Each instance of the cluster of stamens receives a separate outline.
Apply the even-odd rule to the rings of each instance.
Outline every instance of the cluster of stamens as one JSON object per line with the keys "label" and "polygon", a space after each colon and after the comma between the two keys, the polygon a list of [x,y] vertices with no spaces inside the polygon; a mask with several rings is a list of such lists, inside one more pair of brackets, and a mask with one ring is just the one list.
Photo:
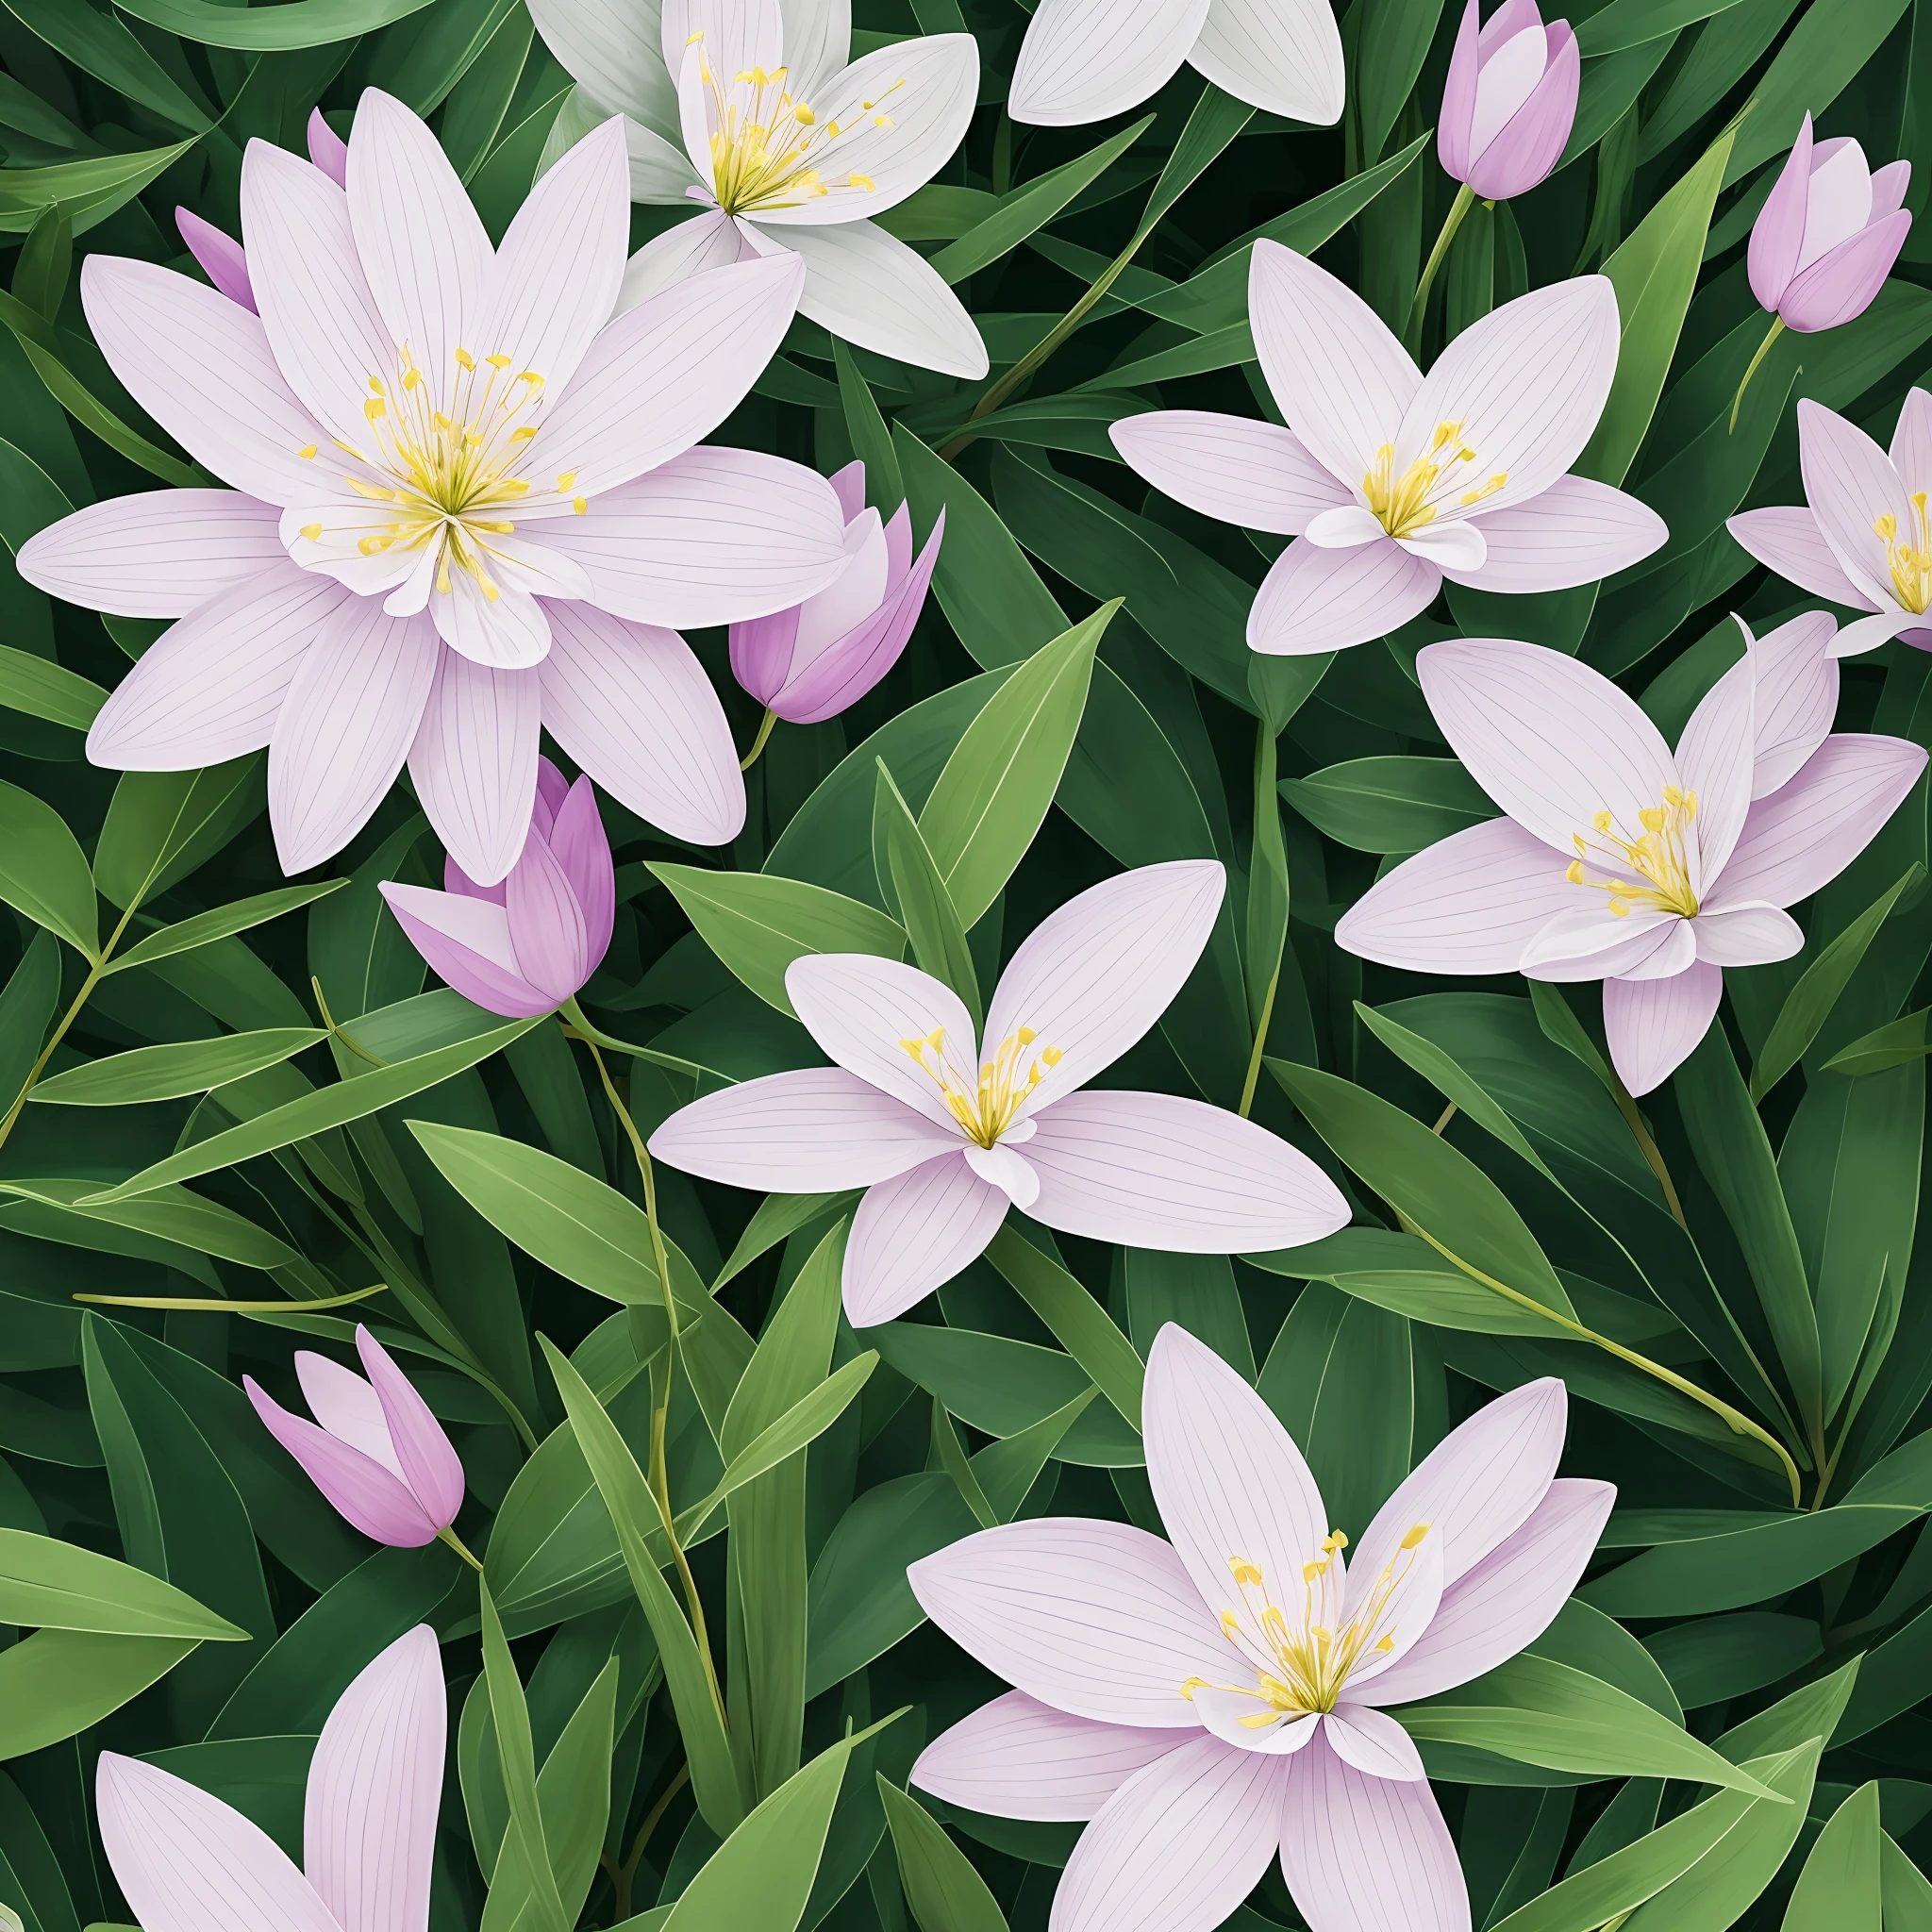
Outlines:
{"label": "cluster of stamens", "polygon": [[[1627,916],[1634,905],[1692,918],[1698,913],[1698,901],[1691,887],[1688,851],[1689,829],[1696,818],[1698,794],[1669,784],[1664,789],[1661,805],[1639,811],[1641,835],[1633,841],[1621,836],[1608,810],[1598,811],[1591,820],[1592,841],[1574,834],[1578,858],[1571,862],[1565,874],[1570,882],[1609,893],[1608,910],[1616,917]],[[1637,874],[1642,883],[1619,875],[1625,868]],[[1609,876],[1591,876],[1591,865]]]}
{"label": "cluster of stamens", "polygon": [[[1374,467],[1364,475],[1362,488],[1369,507],[1391,538],[1406,536],[1432,522],[1458,481],[1467,474],[1457,467],[1476,461],[1476,452],[1462,442],[1460,422],[1441,422],[1435,427],[1428,451],[1415,458],[1398,477],[1393,475],[1394,445],[1387,442],[1378,448]],[[1507,481],[1507,472],[1494,474],[1482,485],[1463,491],[1455,499],[1461,508],[1477,504],[1503,488]]]}
{"label": "cluster of stamens", "polygon": [[[405,345],[399,353],[400,375],[392,382],[372,374],[362,408],[370,434],[366,450],[338,438],[339,445],[370,469],[394,477],[393,484],[375,484],[350,473],[343,479],[358,496],[395,506],[395,519],[360,536],[357,546],[364,556],[441,546],[436,581],[438,591],[450,592],[452,566],[474,576],[486,599],[494,603],[500,594],[490,570],[491,536],[511,534],[515,523],[498,513],[530,493],[532,484],[510,472],[539,430],[528,419],[543,391],[544,378],[533,369],[511,374],[512,358],[497,352],[479,358],[458,346],[447,410],[436,404],[431,386]],[[571,490],[576,473],[564,471],[555,480],[559,492]],[[303,526],[302,536],[319,541],[325,526],[318,523]],[[585,497],[575,496],[572,505],[580,515],[588,508]],[[298,452],[307,459],[318,455],[312,443]]]}
{"label": "cluster of stamens", "polygon": [[1017,1111],[1050,1069],[1063,1058],[1061,1050],[1049,1045],[1029,1058],[1028,1053],[1038,1037],[1034,1029],[1023,1025],[1003,1041],[993,1056],[980,1066],[976,1091],[967,1092],[956,1076],[943,1052],[945,1028],[939,1025],[928,1035],[900,1041],[900,1045],[937,1084],[950,1112],[970,1139],[984,1148],[991,1148],[1010,1125]]}
{"label": "cluster of stamens", "polygon": [[822,120],[809,104],[793,98],[787,87],[788,69],[756,67],[737,73],[727,87],[704,57],[701,32],[691,35],[689,44],[700,44],[700,78],[710,98],[713,130],[709,138],[714,191],[719,207],[729,213],[747,214],[798,206],[843,188],[863,193],[874,192],[875,183],[862,172],[847,170],[841,180],[826,175],[832,150],[841,139],[865,124],[890,129],[895,122],[880,109],[882,100],[905,84],[902,76],[876,100],[861,101],[855,116]]}
{"label": "cluster of stamens", "polygon": [[1910,541],[1900,542],[1897,518],[1889,512],[1879,517],[1873,527],[1886,544],[1888,563],[1901,608],[1915,613],[1924,613],[1932,602],[1932,527],[1928,527],[1927,491],[1914,491],[1908,499],[1911,520]]}
{"label": "cluster of stamens", "polygon": [[[1414,1553],[1427,1538],[1431,1524],[1414,1524],[1355,1612],[1340,1629],[1322,1620],[1334,1588],[1328,1581],[1330,1568],[1349,1539],[1337,1529],[1323,1540],[1321,1556],[1303,1564],[1304,1606],[1299,1623],[1292,1623],[1270,1596],[1261,1567],[1243,1556],[1230,1556],[1227,1560],[1247,1616],[1245,1620],[1232,1608],[1223,1610],[1223,1633],[1257,1665],[1259,1696],[1269,1707],[1242,1715],[1238,1722],[1247,1729],[1268,1728],[1283,1718],[1333,1711],[1350,1674],[1365,1657],[1386,1656],[1396,1644],[1391,1608],[1396,1592],[1417,1560]],[[1191,1676],[1178,1688],[1185,1698],[1203,1688],[1249,1694],[1241,1688]],[[1258,1629],[1266,1654],[1258,1657],[1250,1632]]]}

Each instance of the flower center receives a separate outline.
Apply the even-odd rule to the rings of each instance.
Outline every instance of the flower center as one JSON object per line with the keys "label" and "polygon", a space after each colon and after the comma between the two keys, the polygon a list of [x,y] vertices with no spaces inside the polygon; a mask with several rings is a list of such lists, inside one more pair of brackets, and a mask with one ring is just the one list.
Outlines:
{"label": "flower center", "polygon": [[[715,196],[720,209],[735,215],[795,207],[841,192],[874,192],[876,184],[863,172],[830,169],[836,144],[868,121],[882,129],[894,126],[892,117],[878,110],[880,100],[864,100],[843,119],[822,119],[810,105],[794,99],[786,87],[788,69],[757,67],[737,73],[726,85],[700,52],[700,78],[709,96],[713,127],[709,140]],[[905,84],[903,77],[886,90],[880,101]],[[688,44],[702,43],[701,32],[692,34]]]}
{"label": "flower center", "polygon": [[[1270,1707],[1244,1715],[1238,1721],[1248,1729],[1266,1729],[1283,1717],[1333,1711],[1351,1672],[1367,1656],[1384,1656],[1395,1647],[1393,1600],[1431,1526],[1426,1523],[1413,1524],[1351,1619],[1339,1629],[1322,1620],[1332,1587],[1325,1583],[1336,1554],[1346,1546],[1347,1537],[1337,1529],[1323,1540],[1321,1557],[1303,1564],[1304,1605],[1296,1623],[1271,1597],[1261,1567],[1242,1556],[1226,1558],[1249,1618],[1245,1624],[1233,1608],[1223,1609],[1223,1632],[1257,1664],[1259,1695]],[[1192,1676],[1179,1687],[1185,1698],[1201,1689],[1241,1690]],[[1257,1627],[1266,1652],[1258,1657],[1249,1631]]]}
{"label": "flower center", "polygon": [[1932,530],[1928,530],[1927,492],[1921,491],[1909,496],[1911,525],[1909,544],[1899,542],[1897,519],[1889,512],[1876,519],[1874,531],[1886,542],[1888,563],[1900,604],[1907,610],[1923,615],[1932,602]]}
{"label": "flower center", "polygon": [[[1621,837],[1607,809],[1595,814],[1591,822],[1592,839],[1573,835],[1578,857],[1566,870],[1568,881],[1609,893],[1609,911],[1616,917],[1627,916],[1634,904],[1692,919],[1698,913],[1698,901],[1690,886],[1687,851],[1689,828],[1696,817],[1698,795],[1671,784],[1664,789],[1661,805],[1639,811],[1641,833],[1635,841]],[[1645,883],[1639,884],[1619,874],[1625,869],[1636,872]],[[1590,876],[1591,867],[1608,876]]]}
{"label": "flower center", "polygon": [[[1364,475],[1362,487],[1370,508],[1391,537],[1404,537],[1433,521],[1441,506],[1467,474],[1457,466],[1474,462],[1477,452],[1462,443],[1460,422],[1441,422],[1435,427],[1428,451],[1415,458],[1398,477],[1392,475],[1394,445],[1387,442],[1378,448],[1374,468]],[[1464,508],[1481,501],[1505,487],[1507,472],[1493,474],[1485,484],[1458,494],[1456,501]]]}
{"label": "flower center", "polygon": [[[500,595],[491,572],[491,536],[509,535],[516,525],[500,512],[530,492],[532,484],[510,472],[539,430],[528,419],[543,391],[544,378],[532,369],[510,375],[512,358],[499,352],[478,358],[460,346],[454,351],[456,373],[448,411],[436,406],[426,381],[405,344],[398,354],[399,375],[391,381],[371,374],[363,409],[369,427],[369,447],[340,442],[358,461],[395,479],[385,487],[350,475],[343,480],[361,498],[395,505],[395,519],[358,537],[358,547],[363,555],[438,549],[437,590],[450,592],[452,566],[474,576],[489,602]],[[555,480],[559,491],[570,490],[576,473],[564,471]],[[301,533],[319,541],[325,526],[311,523]],[[582,515],[588,501],[577,495],[573,508]],[[313,458],[317,448],[310,444],[299,454]]]}
{"label": "flower center", "polygon": [[996,1053],[980,1067],[976,1091],[969,1093],[958,1081],[943,1054],[944,1026],[936,1027],[929,1035],[900,1041],[900,1045],[938,1085],[949,1109],[968,1137],[983,1147],[991,1149],[1009,1126],[1019,1108],[1042,1078],[1044,1070],[1057,1065],[1063,1056],[1060,1050],[1050,1045],[1029,1058],[1026,1053],[1038,1037],[1034,1029],[1023,1025],[1002,1042]]}

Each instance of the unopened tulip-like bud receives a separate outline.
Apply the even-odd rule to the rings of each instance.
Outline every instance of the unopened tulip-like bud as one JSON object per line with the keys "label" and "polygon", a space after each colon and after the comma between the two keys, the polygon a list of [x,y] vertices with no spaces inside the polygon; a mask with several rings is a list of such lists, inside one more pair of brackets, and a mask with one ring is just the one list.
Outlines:
{"label": "unopened tulip-like bud", "polygon": [[879,682],[901,655],[925,599],[943,533],[943,509],[917,558],[913,557],[909,511],[903,502],[886,523],[864,503],[864,464],[856,460],[830,478],[845,517],[846,570],[826,588],[802,603],[768,616],[732,625],[728,633],[731,668],[741,685],[768,708],[756,750],[761,749],[774,717],[796,724],[815,724],[844,710]]}
{"label": "unopened tulip-like bud", "polygon": [[1477,0],[1468,0],[1446,79],[1438,133],[1439,158],[1445,172],[1485,201],[1511,198],[1533,189],[1552,172],[1569,141],[1578,101],[1580,60],[1574,35],[1565,20],[1543,24],[1535,0],[1507,0],[1478,32]]}
{"label": "unopened tulip-like bud", "polygon": [[574,995],[586,982],[608,948],[614,924],[614,873],[609,846],[588,777],[569,786],[551,760],[541,758],[532,818],[520,858],[505,879],[492,887],[479,887],[449,858],[445,862],[445,891],[383,881],[379,888],[409,941],[445,983],[478,1006],[511,1018],[549,1013]]}
{"label": "unopened tulip-like bud", "polygon": [[311,1423],[280,1407],[248,1375],[242,1386],[265,1425],[303,1467],[333,1507],[358,1531],[386,1545],[416,1547],[442,1538],[460,1509],[466,1479],[456,1449],[416,1389],[365,1326],[358,1325],[355,1341],[367,1379],[318,1353],[298,1350],[293,1360],[303,1392],[316,1420]]}
{"label": "unopened tulip-like bud", "polygon": [[1902,207],[1910,177],[1910,161],[1900,159],[1872,174],[1858,141],[1845,136],[1814,144],[1811,115],[1807,112],[1788,160],[1754,225],[1748,251],[1749,280],[1755,298],[1775,319],[1743,375],[1734,403],[1732,427],[1745,389],[1776,338],[1787,327],[1805,334],[1832,328],[1856,319],[1872,304],[1902,249],[1913,217]]}

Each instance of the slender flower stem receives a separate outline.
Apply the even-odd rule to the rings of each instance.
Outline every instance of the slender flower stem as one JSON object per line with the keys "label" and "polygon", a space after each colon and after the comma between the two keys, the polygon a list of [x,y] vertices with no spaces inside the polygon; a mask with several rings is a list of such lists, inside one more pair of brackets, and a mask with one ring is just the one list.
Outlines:
{"label": "slender flower stem", "polygon": [[1743,396],[1746,389],[1765,358],[1786,326],[1781,317],[1774,317],[1772,325],[1759,345],[1747,368],[1736,392],[1729,419],[1728,433],[1735,433]]}
{"label": "slender flower stem", "polygon": [[480,1574],[484,1566],[458,1536],[452,1527],[446,1526],[438,1532],[438,1540],[446,1545]]}
{"label": "slender flower stem", "polygon": [[671,1804],[690,1781],[689,1762],[683,1764],[644,1817],[622,1867],[612,1866],[607,1857],[603,1862],[611,1874],[614,1888],[616,1923],[621,1925],[629,1918],[632,1889],[642,1856],[655,1829]]}
{"label": "slender flower stem", "polygon": [[1425,311],[1433,283],[1457,232],[1474,201],[1474,192],[1466,183],[1460,185],[1424,268],[1416,291],[1407,330],[1407,344],[1412,356],[1419,353]]}
{"label": "slender flower stem", "polygon": [[1613,1097],[1641,1153],[1663,1191],[1669,1210],[1681,1228],[1689,1232],[1687,1221],[1676,1191],[1661,1153],[1644,1123],[1633,1098],[1612,1071],[1611,1074]]}
{"label": "slender flower stem", "polygon": [[747,771],[755,764],[764,749],[776,721],[776,713],[767,707],[759,725],[752,746],[741,761],[741,771]]}
{"label": "slender flower stem", "polygon": [[1242,1092],[1238,1111],[1242,1119],[1249,1117],[1256,1093],[1274,1007],[1279,984],[1280,971],[1278,960],[1274,972],[1270,980],[1257,1029],[1245,1075]]}
{"label": "slender flower stem", "polygon": [[177,1311],[201,1311],[249,1314],[254,1313],[306,1313],[354,1304],[387,1291],[387,1283],[378,1283],[353,1291],[312,1299],[231,1300],[224,1298],[142,1297],[77,1293],[71,1298],[77,1302]]}
{"label": "slender flower stem", "polygon": [[310,984],[325,1027],[331,1036],[340,1041],[348,1051],[376,1068],[385,1068],[390,1064],[363,1047],[343,1030],[332,1017],[318,976],[311,974]]}
{"label": "slender flower stem", "polygon": [[1445,1107],[1432,1127],[1432,1132],[1440,1137],[1457,1111],[1457,1104],[1451,1100]]}

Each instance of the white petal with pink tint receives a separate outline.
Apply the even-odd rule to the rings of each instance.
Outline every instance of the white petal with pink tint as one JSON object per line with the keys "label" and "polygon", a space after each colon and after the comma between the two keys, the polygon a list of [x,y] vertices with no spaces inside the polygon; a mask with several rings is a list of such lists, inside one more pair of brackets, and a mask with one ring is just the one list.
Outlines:
{"label": "white petal with pink tint", "polygon": [[1456,572],[1467,576],[1479,574],[1487,561],[1488,548],[1482,532],[1472,523],[1444,519],[1411,531],[1395,540],[1408,553],[1428,561],[1446,574]]}
{"label": "white petal with pink tint", "polygon": [[1650,507],[1619,490],[1586,477],[1564,475],[1536,495],[1503,509],[1478,509],[1468,518],[1469,526],[1481,531],[1489,549],[1480,569],[1468,573],[1444,562],[1444,572],[1454,581],[1487,590],[1524,593],[1570,588],[1606,578],[1651,555],[1668,541],[1668,525]]}
{"label": "white petal with pink tint", "polygon": [[236,491],[196,489],[146,491],[88,506],[32,535],[18,550],[19,574],[38,589],[85,608],[128,617],[177,618],[283,559],[276,508]]}
{"label": "white petal with pink tint", "polygon": [[967,1167],[984,1182],[1000,1191],[1013,1206],[1024,1211],[1035,1206],[1040,1189],[1039,1175],[1017,1148],[1000,1142],[990,1148],[970,1141],[960,1149]]}
{"label": "white petal with pink tint", "polygon": [[1837,625],[1828,613],[1811,610],[1757,639],[1739,618],[1755,668],[1753,798],[1768,795],[1791,778],[1827,736],[1836,712],[1840,678],[1838,663],[1828,651]]}
{"label": "white petal with pink tint", "polygon": [[843,1263],[841,1291],[847,1320],[858,1329],[895,1318],[979,1257],[1006,1218],[1010,1195],[983,1176],[964,1155],[984,1150],[956,1148],[869,1188],[854,1217]]}
{"label": "white petal with pink tint", "polygon": [[708,208],[654,237],[628,258],[615,306],[616,312],[624,313],[657,292],[695,275],[755,257],[759,251],[749,244],[735,219],[715,208]]}
{"label": "white petal with pink tint", "polygon": [[1694,709],[1680,737],[1675,753],[1680,785],[1698,801],[1685,842],[1692,894],[1700,894],[1718,878],[1740,831],[1752,798],[1756,759],[1757,664],[1749,654],[1719,677]]}
{"label": "white petal with pink tint", "polygon": [[1324,469],[1289,430],[1268,422],[1196,410],[1158,410],[1124,419],[1110,426],[1109,438],[1128,466],[1172,498],[1203,514],[1257,530],[1297,536],[1323,510],[1354,501],[1351,491]]}
{"label": "white petal with pink tint", "polygon": [[1323,1721],[1323,1736],[1330,1749],[1345,1763],[1365,1775],[1405,1783],[1423,1782],[1427,1776],[1418,1749],[1401,1724],[1379,1709],[1364,1704],[1342,1702]]}
{"label": "white petal with pink tint", "polygon": [[803,258],[807,272],[798,298],[798,311],[832,333],[872,351],[971,381],[987,375],[989,352],[974,322],[957,295],[924,256],[883,227],[868,220],[849,220],[827,227],[782,227],[768,239]]}
{"label": "white petal with pink tint", "polygon": [[1222,90],[1266,111],[1312,125],[1328,125],[1340,119],[1345,99],[1344,60],[1340,30],[1332,9],[1322,0],[1212,0],[1199,37],[1188,57],[1190,64]]}
{"label": "white petal with pink tint", "polygon": [[1607,894],[1591,891],[1589,900],[1552,918],[1523,950],[1518,969],[1527,976],[1557,983],[1573,983],[1616,974],[1637,974],[1666,946],[1684,922],[1676,912],[1639,908],[1620,918],[1610,911]]}
{"label": "white petal with pink tint", "polygon": [[1604,1021],[1611,1060],[1625,1088],[1636,1097],[1655,1090],[1695,1049],[1714,1018],[1723,991],[1723,969],[1700,959],[1674,976],[1640,980],[1607,978],[1604,987]]}
{"label": "white petal with pink tint", "polygon": [[1173,1730],[1104,1724],[1071,1715],[1018,1691],[1009,1691],[973,1712],[927,1745],[912,1768],[909,1781],[948,1803],[1006,1817],[1066,1821],[1090,1820],[1131,1774],[1175,1749],[1182,1737]]}
{"label": "white petal with pink tint", "polygon": [[1245,633],[1250,648],[1268,655],[1315,656],[1385,636],[1425,610],[1441,586],[1441,568],[1385,538],[1344,550],[1324,549],[1304,538],[1291,543],[1270,569],[1251,608]]}
{"label": "white petal with pink tint", "polygon": [[1197,39],[1209,0],[1042,0],[1022,42],[1010,87],[1009,112],[1017,123],[1052,125],[1079,125],[1121,113],[1151,95],[1174,75]]}
{"label": "white petal with pink tint", "polygon": [[1718,966],[1754,965],[1793,957],[1804,947],[1804,931],[1787,911],[1767,904],[1735,906],[1703,913],[1690,924],[1698,958]]}
{"label": "white petal with pink tint", "polygon": [[292,1357],[298,1382],[317,1425],[379,1464],[407,1486],[407,1480],[378,1396],[370,1381],[337,1361],[308,1350],[297,1350]]}
{"label": "white petal with pink tint", "polygon": [[1912,508],[1904,488],[1885,451],[1857,425],[1807,397],[1796,406],[1800,431],[1800,458],[1807,496],[1823,534],[1842,570],[1871,606],[1881,611],[1901,608],[1888,560],[1887,543],[1874,526],[1881,517],[1892,517],[1901,541],[1912,530]]}
{"label": "white petal with pink tint", "polygon": [[1852,581],[1826,539],[1813,511],[1807,506],[1769,508],[1740,512],[1727,520],[1726,527],[1732,537],[1749,555],[1806,591],[1855,609],[1873,610],[1876,601]]}
{"label": "white petal with pink tint", "polygon": [[1025,1158],[1040,1176],[1041,1190],[1031,1211],[1044,1224],[1092,1239],[1176,1252],[1215,1254],[1256,1252],[1309,1241],[1348,1224],[1350,1210],[1332,1182],[1307,1156],[1255,1124],[1201,1101],[1161,1093],[1082,1090],[1030,1116],[1038,1131],[1025,1144]]}
{"label": "white petal with pink tint", "polygon": [[907,1575],[916,1597],[933,1622],[994,1674],[1057,1708],[1099,1721],[1185,1731],[1198,1729],[1198,1718],[1179,1687],[1192,1676],[1223,1681],[1242,1667],[1170,1543],[1129,1525],[1085,1518],[1041,1518],[1008,1524],[982,1531],[910,1565]]}
{"label": "white petal with pink tint", "polygon": [[492,885],[506,876],[519,855],[527,831],[536,784],[540,707],[539,675],[532,669],[492,669],[446,649],[440,653],[436,673],[408,757],[409,769],[425,814],[462,870],[479,885]]}

